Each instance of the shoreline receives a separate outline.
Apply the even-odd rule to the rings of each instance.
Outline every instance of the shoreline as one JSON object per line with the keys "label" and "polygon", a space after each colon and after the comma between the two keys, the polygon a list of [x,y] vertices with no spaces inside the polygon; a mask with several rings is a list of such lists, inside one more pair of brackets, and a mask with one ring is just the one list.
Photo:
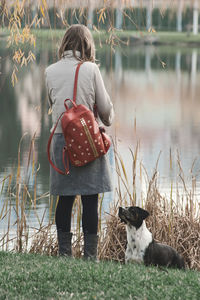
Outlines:
{"label": "shoreline", "polygon": [[[162,45],[177,45],[200,46],[200,33],[197,35],[193,35],[192,33],[184,32],[179,33],[177,32],[173,32],[161,31],[157,32],[137,31],[131,31],[113,30],[112,32],[98,31],[92,31],[93,37],[95,41],[100,41],[104,44],[112,44],[109,42],[110,38],[114,39],[116,45],[121,43],[127,45],[134,45],[132,44],[139,45],[143,44]],[[44,38],[51,40],[58,40],[62,38],[66,30],[60,29],[33,29],[32,32],[35,36],[37,41]],[[9,32],[7,28],[0,28],[0,39],[5,39],[9,36]]]}

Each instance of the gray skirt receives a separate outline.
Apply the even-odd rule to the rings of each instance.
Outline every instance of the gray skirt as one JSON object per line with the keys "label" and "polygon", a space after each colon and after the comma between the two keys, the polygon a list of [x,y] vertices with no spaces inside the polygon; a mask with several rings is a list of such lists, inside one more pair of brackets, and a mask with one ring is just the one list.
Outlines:
{"label": "gray skirt", "polygon": [[[50,193],[53,195],[57,195],[61,196],[68,195],[88,195],[100,193],[108,192],[113,190],[113,175],[114,157],[112,145],[107,153],[107,154],[84,166],[78,167],[73,166],[69,164],[69,175],[61,175],[50,165]],[[59,168],[64,171],[62,157],[62,151],[65,144],[64,136],[61,132],[60,134],[54,134],[52,142],[51,151],[51,158],[54,164]]]}

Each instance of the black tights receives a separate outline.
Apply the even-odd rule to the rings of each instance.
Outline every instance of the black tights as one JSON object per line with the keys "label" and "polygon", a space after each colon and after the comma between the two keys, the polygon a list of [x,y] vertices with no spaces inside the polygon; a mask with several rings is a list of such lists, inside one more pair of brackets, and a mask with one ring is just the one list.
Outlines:
{"label": "black tights", "polygon": [[[86,233],[93,234],[97,234],[98,224],[98,194],[93,194],[95,195],[82,195],[81,197],[83,209],[82,218],[82,222],[83,232]],[[72,209],[75,198],[75,196],[60,196],[56,210],[56,224],[57,230],[61,230],[64,232],[70,232],[71,228],[71,219]]]}

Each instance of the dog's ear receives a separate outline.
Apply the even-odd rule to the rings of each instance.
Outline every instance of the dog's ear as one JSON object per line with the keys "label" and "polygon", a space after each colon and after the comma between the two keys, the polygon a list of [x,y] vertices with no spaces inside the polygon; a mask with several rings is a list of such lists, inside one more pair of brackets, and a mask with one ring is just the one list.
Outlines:
{"label": "dog's ear", "polygon": [[139,207],[137,207],[138,213],[142,218],[143,220],[147,218],[149,216],[149,212]]}
{"label": "dog's ear", "polygon": [[147,218],[149,216],[149,212],[148,211],[141,208],[140,207],[141,215],[143,220]]}

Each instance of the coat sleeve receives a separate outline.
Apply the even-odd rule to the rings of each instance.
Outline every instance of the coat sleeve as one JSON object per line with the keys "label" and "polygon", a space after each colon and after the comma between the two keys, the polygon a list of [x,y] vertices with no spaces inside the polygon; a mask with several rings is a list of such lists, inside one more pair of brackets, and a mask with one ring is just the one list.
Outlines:
{"label": "coat sleeve", "polygon": [[48,100],[48,102],[51,109],[54,102],[52,98],[52,96],[53,88],[51,88],[49,83],[48,81],[48,77],[46,69],[45,72],[45,78],[47,90]]}
{"label": "coat sleeve", "polygon": [[95,71],[94,79],[95,91],[95,100],[97,108],[97,111],[100,118],[104,125],[109,126],[111,125],[114,117],[114,112],[113,105],[107,92],[105,88],[103,80],[99,69],[97,65],[96,64]]}

